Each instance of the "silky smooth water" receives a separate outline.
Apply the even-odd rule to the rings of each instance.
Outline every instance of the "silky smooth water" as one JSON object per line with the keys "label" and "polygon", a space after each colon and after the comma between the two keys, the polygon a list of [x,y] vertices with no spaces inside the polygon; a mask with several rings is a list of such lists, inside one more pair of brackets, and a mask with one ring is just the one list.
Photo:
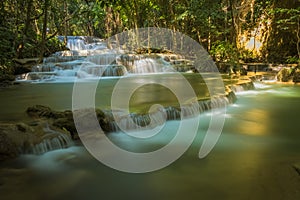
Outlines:
{"label": "silky smooth water", "polygon": [[[173,73],[165,74],[159,74],[135,75],[123,77],[94,79],[87,79],[77,80],[82,84],[87,85],[87,89],[91,84],[91,88],[97,80],[98,85],[95,94],[95,107],[103,109],[110,109],[111,103],[111,97],[115,86],[121,78],[126,81],[128,87],[123,87],[119,96],[122,98],[122,95],[130,92],[132,86],[139,83],[143,83],[144,85],[136,90],[130,100],[130,106],[133,111],[141,111],[146,112],[153,103],[161,104],[165,106],[177,105],[177,100],[176,95],[185,96],[185,89],[180,90],[180,94],[175,95],[167,88],[159,84],[169,83],[180,89],[182,82],[175,79]],[[18,121],[28,119],[25,112],[28,107],[38,104],[48,106],[55,110],[61,110],[72,109],[72,95],[74,83],[72,82],[54,82],[46,83],[25,83],[9,88],[0,90],[0,111],[1,109],[0,121]],[[200,99],[210,98],[210,94],[206,86],[212,85],[213,87],[218,78],[216,75],[212,74],[210,79],[205,82],[200,74],[194,74],[184,73],[183,76],[191,85],[195,92],[195,95]],[[82,97],[86,94],[82,91]],[[206,76],[210,76],[208,73]]]}
{"label": "silky smooth water", "polygon": [[[300,177],[294,169],[293,165],[300,162],[300,125],[299,121],[300,105],[300,86],[272,85],[256,84],[256,90],[239,93],[237,102],[227,108],[226,120],[222,134],[217,144],[211,153],[205,159],[199,159],[197,156],[211,116],[210,112],[201,115],[198,134],[193,144],[183,156],[169,166],[161,170],[145,174],[130,174],[117,171],[105,166],[96,160],[81,146],[76,146],[66,149],[49,152],[41,156],[31,155],[25,155],[15,160],[1,163],[0,176],[0,189],[1,199],[180,199],[300,199]],[[170,121],[165,124],[163,134],[145,142],[138,143],[138,141],[122,133],[114,133],[109,135],[110,139],[115,143],[131,151],[142,152],[159,148],[168,142],[174,135],[180,121]]]}

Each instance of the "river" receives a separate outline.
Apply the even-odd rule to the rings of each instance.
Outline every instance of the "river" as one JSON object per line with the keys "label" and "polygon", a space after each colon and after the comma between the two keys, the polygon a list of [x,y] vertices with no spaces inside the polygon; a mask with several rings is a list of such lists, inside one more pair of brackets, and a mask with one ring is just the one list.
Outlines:
{"label": "river", "polygon": [[[200,124],[196,138],[190,148],[176,161],[165,168],[154,172],[142,174],[132,174],[120,172],[103,165],[95,159],[80,145],[61,150],[52,151],[39,156],[35,155],[23,155],[14,160],[1,163],[0,174],[0,189],[1,199],[155,199],[296,199],[300,199],[300,176],[292,166],[300,161],[300,125],[299,121],[300,105],[300,87],[276,84],[272,85],[256,84],[256,90],[241,92],[237,94],[238,99],[236,103],[227,107],[226,120],[220,139],[211,153],[203,159],[198,159],[198,153],[211,117],[210,112],[203,113],[200,118]],[[167,121],[164,129],[165,133],[143,145],[136,144],[137,141],[122,133],[113,133],[109,135],[110,139],[121,146],[133,151],[147,151],[152,148],[156,148],[166,143],[177,129],[179,121]],[[14,91],[11,91],[11,95],[7,101],[7,107],[14,107]],[[22,97],[25,102],[35,103],[33,97],[29,94]],[[68,100],[65,105],[59,103],[57,109],[64,109],[70,105]],[[70,98],[70,94],[61,91],[60,98]],[[34,98],[47,99],[42,93]],[[3,109],[1,117],[10,112]],[[15,119],[14,115],[10,115],[11,119]],[[67,84],[60,87],[69,87]],[[37,87],[33,85],[29,87]],[[36,94],[40,93],[36,90]]]}

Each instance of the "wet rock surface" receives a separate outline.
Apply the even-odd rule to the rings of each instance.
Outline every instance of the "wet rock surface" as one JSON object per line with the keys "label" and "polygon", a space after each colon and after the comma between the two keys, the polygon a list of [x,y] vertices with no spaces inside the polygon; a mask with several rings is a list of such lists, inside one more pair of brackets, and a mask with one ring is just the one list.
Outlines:
{"label": "wet rock surface", "polygon": [[68,132],[48,124],[48,122],[44,120],[37,120],[27,124],[25,123],[0,123],[0,160],[4,160],[14,158],[21,154],[27,153],[34,154],[41,154],[51,150],[67,147],[71,144],[69,140],[70,137]]}
{"label": "wet rock surface", "polygon": [[[36,105],[34,106],[28,107],[27,111],[26,112],[29,116],[35,119],[43,119],[48,121],[48,123],[62,130],[65,130],[69,132],[73,140],[74,139],[79,139],[74,121],[73,112],[69,110],[63,111],[57,111],[53,110],[49,107],[41,105]],[[99,109],[85,109],[81,111],[78,112],[93,114],[94,112],[100,125],[104,132],[110,132],[109,121],[110,121],[104,113],[104,112]]]}

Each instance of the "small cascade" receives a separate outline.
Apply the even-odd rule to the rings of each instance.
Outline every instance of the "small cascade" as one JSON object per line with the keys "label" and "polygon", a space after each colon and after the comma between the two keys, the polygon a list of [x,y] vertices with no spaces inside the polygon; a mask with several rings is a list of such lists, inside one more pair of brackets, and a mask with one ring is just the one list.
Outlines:
{"label": "small cascade", "polygon": [[162,56],[144,55],[124,54],[122,54],[116,58],[117,63],[125,66],[129,74],[138,74],[157,73],[171,71],[172,67],[171,69],[170,63],[164,60]]}
{"label": "small cascade", "polygon": [[50,56],[43,59],[43,63],[33,66],[32,71],[26,75],[22,75],[18,77],[18,81],[50,82],[73,82],[80,78],[81,80],[86,78],[89,79],[104,76],[125,76],[129,74],[140,74],[157,73],[172,72],[176,71],[183,72],[191,71],[193,65],[189,61],[184,59],[184,56],[170,53],[165,54],[161,53],[151,54],[146,53],[142,54],[135,52],[126,52],[120,48],[108,48],[107,43],[98,38],[85,36],[58,36],[59,40],[63,41],[67,38],[67,47],[71,50],[57,52]]}
{"label": "small cascade", "polygon": [[250,82],[246,82],[234,85],[229,86],[231,90],[235,92],[236,93],[245,91],[250,90],[256,89],[255,88],[255,87],[252,81],[248,81]]}
{"label": "small cascade", "polygon": [[153,59],[149,58],[142,58],[144,59],[134,60],[133,66],[131,66],[130,71],[130,73],[135,74],[155,73],[159,72],[159,69],[157,65]]}
{"label": "small cascade", "polygon": [[[82,72],[86,72],[87,74],[100,77],[103,76],[123,76],[127,74],[127,71],[125,67],[121,65],[89,65],[82,67],[78,73],[79,74]],[[77,77],[85,77],[83,76],[77,75],[79,76]]]}
{"label": "small cascade", "polygon": [[104,54],[89,56],[85,59],[88,61],[94,63],[98,65],[106,65],[115,64],[116,62],[117,55],[112,53],[110,54]]}
{"label": "small cascade", "polygon": [[215,97],[211,99],[202,101],[199,101],[199,107],[200,113],[202,113],[208,110],[220,108],[224,107],[232,103],[236,100],[235,95],[232,91],[229,95],[225,96]]}
{"label": "small cascade", "polygon": [[198,115],[199,115],[199,105],[197,101],[193,102],[192,102],[186,105],[183,105],[181,108],[181,112],[182,118],[185,118],[194,117]]}
{"label": "small cascade", "polygon": [[230,87],[233,91],[237,93],[237,92],[241,92],[245,91],[243,86],[241,85],[234,85]]}
{"label": "small cascade", "polygon": [[47,125],[43,130],[46,134],[41,138],[41,142],[40,142],[36,144],[31,144],[29,149],[27,149],[26,148],[25,153],[30,154],[34,154],[38,155],[41,154],[54,150],[67,148],[71,146],[73,146],[73,142],[71,138],[66,134],[53,130],[49,128],[48,123]]}
{"label": "small cascade", "polygon": [[86,48],[86,43],[82,38],[78,37],[79,38],[68,38],[67,43],[66,47],[67,46],[70,50],[85,50]]}
{"label": "small cascade", "polygon": [[152,129],[156,127],[164,124],[166,120],[177,120],[195,117],[204,112],[208,110],[220,108],[224,107],[231,103],[236,99],[231,96],[235,94],[232,92],[226,96],[222,96],[213,98],[209,100],[195,101],[186,104],[181,106],[180,108],[169,106],[162,109],[157,109],[154,111],[147,114],[134,114],[136,113],[126,114],[121,111],[114,111],[114,115],[111,111],[104,111],[105,115],[109,122],[110,132],[117,132],[121,130],[126,131]]}
{"label": "small cascade", "polygon": [[63,36],[58,36],[58,39],[63,42],[66,39],[67,39],[67,43],[66,46],[71,50],[84,50],[93,49],[93,50],[106,48],[108,46],[100,39],[95,37],[87,36],[66,36],[68,38],[66,38]]}
{"label": "small cascade", "polygon": [[169,106],[171,107],[167,107],[166,106],[165,111],[167,115],[167,120],[177,120],[181,118],[181,111],[178,109],[174,107],[173,107]]}
{"label": "small cascade", "polygon": [[127,74],[127,70],[124,66],[120,65],[111,65],[107,66],[105,71],[103,75],[101,76],[123,76]]}
{"label": "small cascade", "polygon": [[40,81],[53,79],[57,74],[54,72],[29,72],[31,73],[27,73],[24,78],[26,80],[34,81],[36,80],[40,80]]}
{"label": "small cascade", "polygon": [[116,132],[122,130],[142,130],[151,129],[161,125],[166,121],[166,115],[164,111],[162,110],[157,110],[157,111],[146,114],[137,114],[133,113],[129,114],[125,114],[121,111],[114,113],[114,117],[112,113],[113,112],[105,112],[106,116],[111,119],[109,123],[110,123],[110,127],[112,132]]}

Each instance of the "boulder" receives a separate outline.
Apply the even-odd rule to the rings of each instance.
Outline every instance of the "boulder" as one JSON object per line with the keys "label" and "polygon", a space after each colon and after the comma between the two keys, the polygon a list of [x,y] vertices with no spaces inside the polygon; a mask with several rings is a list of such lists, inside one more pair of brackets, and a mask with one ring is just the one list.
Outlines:
{"label": "boulder", "polygon": [[297,69],[294,74],[293,78],[293,82],[295,83],[299,83],[300,81],[300,69]]}
{"label": "boulder", "polygon": [[48,121],[44,120],[38,120],[28,124],[22,123],[0,123],[0,160],[4,160],[14,158],[20,154],[27,153],[44,153],[50,150],[57,149],[57,144],[61,143],[60,147],[68,147],[71,143],[69,142],[70,138],[70,134],[68,132],[48,124]]}
{"label": "boulder", "polygon": [[40,105],[36,105],[27,108],[26,112],[30,117],[37,118],[51,118],[56,119],[65,117],[64,113],[63,112],[59,112],[51,110],[51,108],[46,106]]}
{"label": "boulder", "polygon": [[[78,139],[78,136],[73,116],[73,112],[69,110],[63,111],[55,111],[53,110],[49,107],[41,105],[36,105],[34,106],[28,107],[26,111],[29,116],[36,119],[42,119],[47,121],[47,123],[53,126],[58,128],[60,130],[68,131],[72,137],[72,139]],[[95,113],[98,121],[101,127],[104,132],[111,132],[111,121],[114,120],[108,116],[110,115],[105,114],[102,110],[98,109],[83,109],[85,110],[76,111],[76,116],[82,117],[83,119],[87,117],[88,116],[80,116],[83,114],[85,115],[89,115]]]}

